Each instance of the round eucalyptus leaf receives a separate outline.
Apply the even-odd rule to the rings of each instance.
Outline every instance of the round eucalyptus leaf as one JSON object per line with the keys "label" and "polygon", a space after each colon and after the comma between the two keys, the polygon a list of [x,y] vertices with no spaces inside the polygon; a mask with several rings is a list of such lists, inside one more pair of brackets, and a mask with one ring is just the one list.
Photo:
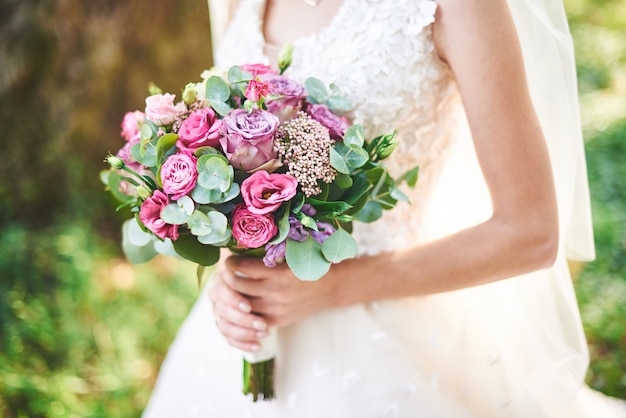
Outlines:
{"label": "round eucalyptus leaf", "polygon": [[306,281],[316,281],[325,275],[330,269],[331,263],[327,261],[322,253],[320,244],[309,236],[303,242],[287,239],[286,244],[286,262],[296,277],[301,280]]}
{"label": "round eucalyptus leaf", "polygon": [[346,259],[353,258],[357,256],[357,244],[352,235],[342,229],[337,229],[331,236],[326,239],[322,245],[322,252],[326,259],[332,263],[338,263]]}
{"label": "round eucalyptus leaf", "polygon": [[168,224],[177,225],[181,225],[187,223],[189,216],[186,212],[184,208],[180,206],[176,203],[171,203],[162,209],[160,216],[163,221]]}

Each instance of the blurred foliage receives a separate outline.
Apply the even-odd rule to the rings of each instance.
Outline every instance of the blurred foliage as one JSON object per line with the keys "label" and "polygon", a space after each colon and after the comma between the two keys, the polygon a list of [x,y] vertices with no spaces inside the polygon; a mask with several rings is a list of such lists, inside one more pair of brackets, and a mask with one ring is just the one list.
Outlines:
{"label": "blurred foliage", "polygon": [[[120,220],[113,210],[116,204],[102,188],[98,176],[105,154],[122,146],[118,128],[125,110],[142,109],[148,83],[152,81],[169,91],[179,91],[187,81],[197,79],[202,69],[210,66],[208,15],[205,1],[158,2],[111,0],[3,0],[0,4],[0,120],[5,145],[0,170],[0,417],[64,417],[138,416],[147,401],[160,364],[173,337],[198,293],[192,264],[160,257],[143,266],[131,266],[122,259],[119,248]],[[581,267],[575,283],[593,359],[587,380],[593,387],[612,395],[626,397],[626,189],[622,186],[626,177],[625,153],[626,117],[626,2],[622,0],[566,0],[577,51],[583,126],[587,143],[598,260]]]}

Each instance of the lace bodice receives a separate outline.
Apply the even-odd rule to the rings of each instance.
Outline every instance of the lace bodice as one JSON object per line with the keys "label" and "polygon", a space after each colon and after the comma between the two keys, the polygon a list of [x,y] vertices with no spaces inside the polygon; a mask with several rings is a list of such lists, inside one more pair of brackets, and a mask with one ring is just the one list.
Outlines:
{"label": "lace bodice", "polygon": [[[399,145],[387,164],[392,174],[398,175],[417,164],[421,167],[417,188],[407,193],[411,199],[411,204],[401,203],[374,224],[355,224],[354,233],[361,253],[372,254],[412,245],[425,239],[422,233],[423,209],[432,191],[450,142],[451,128],[457,94],[451,71],[437,56],[432,39],[431,24],[434,20],[436,4],[433,0],[344,0],[343,4],[328,26],[316,33],[296,40],[292,64],[287,74],[302,81],[312,75],[329,84],[336,83],[356,106],[350,115],[355,123],[363,124],[368,138],[397,129]],[[263,52],[265,42],[262,28],[265,0],[241,0],[241,4],[230,25],[216,54],[216,64],[223,69],[236,64],[259,62],[270,63]]]}

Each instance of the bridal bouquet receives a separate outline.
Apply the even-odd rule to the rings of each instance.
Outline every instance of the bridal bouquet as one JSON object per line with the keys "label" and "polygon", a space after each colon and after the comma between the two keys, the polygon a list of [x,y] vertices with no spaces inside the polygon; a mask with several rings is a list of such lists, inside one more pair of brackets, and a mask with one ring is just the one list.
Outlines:
{"label": "bridal bouquet", "polygon": [[[350,234],[352,221],[373,222],[399,201],[409,200],[397,187],[402,181],[413,187],[417,179],[417,167],[395,180],[380,162],[391,154],[396,145],[395,132],[383,134],[366,142],[362,126],[351,124],[345,115],[352,106],[336,85],[326,86],[316,78],[309,78],[302,84],[284,75],[290,59],[286,53],[277,71],[260,64],[234,66],[225,73],[206,71],[201,82],[188,84],[182,92],[182,100],[177,102],[174,95],[152,88],[144,111],[129,112],[124,116],[121,135],[126,142],[116,155],[109,155],[106,160],[111,167],[100,176],[108,189],[130,210],[132,217],[123,225],[123,249],[129,260],[135,263],[147,261],[159,253],[183,257],[199,264],[199,281],[205,267],[217,263],[222,246],[241,253],[262,257],[269,268],[284,261],[300,280],[317,280],[327,273],[332,264],[357,255],[357,244]],[[254,398],[273,399],[273,357],[273,353],[263,358],[246,357],[244,364],[244,394],[252,393]]]}

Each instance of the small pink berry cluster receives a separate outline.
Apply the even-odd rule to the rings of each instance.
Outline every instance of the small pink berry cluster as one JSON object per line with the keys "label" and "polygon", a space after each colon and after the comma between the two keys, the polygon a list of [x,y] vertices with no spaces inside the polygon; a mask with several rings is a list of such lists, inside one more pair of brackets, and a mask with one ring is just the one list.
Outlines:
{"label": "small pink berry cluster", "polygon": [[278,130],[275,140],[274,148],[288,169],[288,173],[297,179],[303,193],[308,197],[322,193],[318,182],[320,180],[325,183],[331,183],[336,175],[336,170],[330,165],[330,148],[334,141],[330,137],[328,129],[304,112],[298,112],[297,117],[281,125]]}

